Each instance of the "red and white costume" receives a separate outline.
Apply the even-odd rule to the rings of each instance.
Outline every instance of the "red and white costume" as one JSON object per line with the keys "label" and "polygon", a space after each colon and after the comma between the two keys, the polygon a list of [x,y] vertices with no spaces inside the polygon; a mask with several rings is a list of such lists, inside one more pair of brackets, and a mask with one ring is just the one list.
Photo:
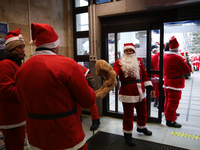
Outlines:
{"label": "red and white costume", "polygon": [[[165,93],[165,98],[164,111],[166,118],[166,120],[171,121],[175,121],[176,119],[176,111],[178,107],[180,99],[181,99],[182,90],[185,86],[185,79],[184,74],[186,74],[190,73],[190,68],[181,56],[177,53],[172,51],[167,51],[169,52],[165,52],[163,63],[163,69],[164,85],[163,85]],[[169,46],[172,50],[176,48],[178,48],[179,44],[173,43],[170,46],[170,42],[169,41]],[[173,36],[171,39],[172,42],[176,40]]]}
{"label": "red and white costume", "polygon": [[[96,103],[90,108],[90,111],[92,119],[93,120],[99,119],[99,115]],[[91,75],[90,71],[87,67],[83,67],[83,66],[79,64],[79,66],[84,74],[85,78],[86,77]],[[80,116],[82,116],[82,107],[79,105],[77,105],[78,111]]]}
{"label": "red and white costume", "polygon": [[[155,54],[152,59],[151,62],[154,70],[159,70],[160,55],[160,52],[159,52]],[[153,86],[154,84],[155,95],[159,100],[159,74],[154,74],[154,82]]]}
{"label": "red and white costume", "polygon": [[[148,77],[143,64],[141,60],[136,58],[136,62],[137,60],[139,64],[137,71],[138,71],[136,74],[133,72],[129,72],[130,74],[134,74],[136,75],[128,75],[124,73],[123,68],[121,64],[121,59],[118,60],[114,63],[113,68],[115,71],[118,76],[119,74],[119,81],[120,79],[122,85],[121,86],[119,92],[119,99],[123,104],[124,113],[123,118],[123,132],[126,133],[132,133],[133,128],[134,108],[135,106],[137,113],[137,127],[142,129],[145,128],[146,124],[147,116],[146,98],[145,87],[148,86],[152,86],[152,84]],[[134,81],[142,79],[142,81],[137,83],[130,83],[130,82]],[[123,83],[129,83],[127,84],[123,85]],[[135,54],[130,54],[133,55]]]}
{"label": "red and white costume", "polygon": [[[16,74],[16,81],[19,99],[26,109],[27,115],[27,134],[31,149],[35,150],[53,150],[60,149],[58,150],[77,149],[87,149],[86,139],[78,112],[76,111],[77,103],[84,108],[91,108],[95,103],[96,101],[94,89],[90,88],[78,64],[73,60],[64,56],[58,55],[51,50],[51,47],[57,47],[59,43],[58,40],[58,36],[55,32],[52,27],[46,24],[37,24],[33,23],[31,27],[33,40],[36,39],[36,46],[38,47],[32,57],[23,64]],[[38,42],[49,42],[52,44],[40,43]],[[38,41],[37,37],[41,39]],[[48,48],[41,48],[45,46]]]}
{"label": "red and white costume", "polygon": [[[8,50],[0,50],[0,129],[2,132],[4,136],[4,140],[6,149],[9,150],[15,149],[16,150],[20,150],[24,149],[25,129],[26,120],[25,110],[23,106],[19,101],[17,97],[17,88],[14,79],[15,75],[18,70],[20,65],[21,65],[21,60],[19,61],[15,60],[15,59]],[[20,40],[17,35],[21,34],[20,33],[20,29],[18,29],[8,33],[7,36],[11,36],[6,41],[13,42],[16,40]]]}

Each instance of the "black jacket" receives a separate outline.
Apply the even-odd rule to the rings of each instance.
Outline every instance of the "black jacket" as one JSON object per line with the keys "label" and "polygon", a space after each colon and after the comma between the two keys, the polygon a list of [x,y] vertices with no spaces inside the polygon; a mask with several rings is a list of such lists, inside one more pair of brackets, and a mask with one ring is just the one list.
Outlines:
{"label": "black jacket", "polygon": [[5,49],[0,49],[0,61],[5,59],[9,59],[15,61],[18,65],[20,67],[22,63],[21,60],[19,60],[12,56],[14,55],[10,54],[12,53]]}

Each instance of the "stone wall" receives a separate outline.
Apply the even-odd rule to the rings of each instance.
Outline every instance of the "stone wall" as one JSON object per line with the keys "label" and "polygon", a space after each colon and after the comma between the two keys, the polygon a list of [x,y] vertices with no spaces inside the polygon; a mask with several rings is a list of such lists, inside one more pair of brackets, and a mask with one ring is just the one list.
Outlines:
{"label": "stone wall", "polygon": [[29,41],[31,40],[30,33],[30,25],[32,22],[37,23],[45,23],[51,25],[55,30],[60,38],[59,50],[59,54],[72,58],[73,58],[73,32],[72,26],[73,28],[72,21],[72,7],[71,0],[70,1],[62,0],[0,0],[0,22],[5,22],[7,23],[9,27],[9,31],[16,30],[14,29],[20,28],[22,34],[25,38],[25,43],[26,45],[25,50],[26,56],[25,60],[29,59],[31,55],[35,50],[35,46],[30,46]]}

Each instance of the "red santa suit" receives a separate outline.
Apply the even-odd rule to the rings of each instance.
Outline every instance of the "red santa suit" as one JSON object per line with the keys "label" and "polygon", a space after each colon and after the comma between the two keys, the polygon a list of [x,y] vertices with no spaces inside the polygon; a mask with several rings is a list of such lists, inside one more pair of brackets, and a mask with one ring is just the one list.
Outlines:
{"label": "red santa suit", "polygon": [[[93,120],[99,119],[99,115],[96,103],[90,108],[90,111],[92,119]],[[85,78],[86,77],[91,75],[90,71],[87,67],[83,67],[83,66],[79,64],[79,66],[84,74]],[[77,105],[78,111],[80,116],[82,116],[82,109],[80,105]]]}
{"label": "red santa suit", "polygon": [[64,117],[56,119],[41,119],[35,119],[31,117],[27,116],[27,133],[29,142],[32,147],[47,150],[63,149],[76,148],[81,148],[85,144],[86,140],[85,135],[83,131],[80,119],[78,112],[72,110],[76,110],[77,103],[84,108],[90,108],[95,104],[96,98],[95,94],[92,88],[89,87],[87,82],[78,64],[74,60],[58,55],[50,51],[38,51],[40,52],[44,52],[44,55],[39,55],[36,51],[35,55],[25,62],[19,70],[16,77],[16,82],[18,86],[18,95],[20,100],[24,105],[26,109],[27,113],[41,116],[57,114],[57,115],[68,112],[72,112],[71,115]]}
{"label": "red santa suit", "polygon": [[[0,50],[0,129],[4,135],[4,139],[6,150],[20,150],[24,149],[25,129],[26,120],[25,110],[23,106],[19,101],[17,97],[17,88],[14,79],[15,75],[18,70],[20,65],[21,65],[21,60],[18,60],[14,58],[10,51],[6,50]],[[12,44],[16,46],[15,47],[20,45],[20,40],[19,40],[18,36],[20,33],[20,29],[18,29],[8,33],[7,36],[8,37],[6,41],[10,40],[11,45]],[[19,43],[14,43],[17,41]],[[22,45],[24,43],[22,42],[21,42]]]}
{"label": "red santa suit", "polygon": [[[31,149],[44,150],[53,150],[60,149],[58,150],[75,149],[87,149],[86,138],[84,133],[79,115],[77,111],[77,103],[84,108],[91,108],[95,103],[96,101],[94,89],[90,88],[78,64],[73,60],[55,53],[59,44],[59,37],[52,27],[47,24],[32,23],[31,26],[32,34],[32,38],[37,48],[35,53],[21,66],[16,75],[16,81],[19,99],[26,109],[27,117],[27,133],[30,146]],[[55,48],[54,51],[51,49]]]}
{"label": "red santa suit", "polygon": [[[145,128],[146,124],[147,116],[147,112],[145,87],[151,85],[152,87],[152,84],[148,77],[143,64],[141,60],[140,59],[136,59],[139,61],[139,78],[133,77],[131,76],[125,77],[123,70],[122,72],[122,67],[120,64],[120,60],[118,60],[114,63],[113,68],[119,77],[119,81],[120,80],[122,85],[121,86],[119,92],[119,102],[120,100],[123,104],[124,111],[123,120],[123,132],[126,133],[132,133],[133,128],[134,108],[135,106],[137,113],[137,127],[142,129]],[[137,79],[138,83],[131,83],[136,81]]]}
{"label": "red santa suit", "polygon": [[168,51],[170,52],[165,52],[163,63],[163,69],[164,85],[163,85],[165,93],[165,98],[164,111],[166,118],[166,120],[173,121],[177,120],[176,119],[176,111],[178,107],[180,99],[181,99],[182,90],[185,86],[185,79],[184,74],[186,74],[190,73],[190,68],[181,56],[177,55],[179,54],[174,52]]}
{"label": "red santa suit", "polygon": [[[151,70],[155,70],[153,60],[154,62],[153,58],[154,59],[155,54],[151,54]],[[154,87],[155,81],[155,75],[153,74],[151,74],[151,80]]]}
{"label": "red santa suit", "polygon": [[[160,52],[159,52],[155,54],[152,60],[152,63],[154,67],[154,70],[159,70]],[[158,99],[159,97],[159,74],[154,74],[154,77],[155,81],[154,79],[155,83],[154,81],[155,84],[154,85],[155,95]]]}

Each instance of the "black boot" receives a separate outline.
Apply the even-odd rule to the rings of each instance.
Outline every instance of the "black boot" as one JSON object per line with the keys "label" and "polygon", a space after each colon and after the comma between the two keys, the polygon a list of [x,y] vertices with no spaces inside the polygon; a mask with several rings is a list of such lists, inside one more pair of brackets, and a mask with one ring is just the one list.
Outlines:
{"label": "black boot", "polygon": [[132,136],[131,132],[130,134],[126,133],[124,133],[125,140],[127,144],[131,146],[135,146],[135,143],[132,137]]}
{"label": "black boot", "polygon": [[166,120],[166,125],[170,127],[181,128],[182,126],[182,125],[175,122]]}
{"label": "black boot", "polygon": [[152,134],[153,133],[146,128],[142,128],[144,129],[137,128],[137,132],[141,132],[146,135],[151,136]]}
{"label": "black boot", "polygon": [[90,129],[92,131],[93,131],[97,129],[98,129],[98,128],[100,124],[100,120],[98,119],[94,120],[92,120],[92,125]]}

